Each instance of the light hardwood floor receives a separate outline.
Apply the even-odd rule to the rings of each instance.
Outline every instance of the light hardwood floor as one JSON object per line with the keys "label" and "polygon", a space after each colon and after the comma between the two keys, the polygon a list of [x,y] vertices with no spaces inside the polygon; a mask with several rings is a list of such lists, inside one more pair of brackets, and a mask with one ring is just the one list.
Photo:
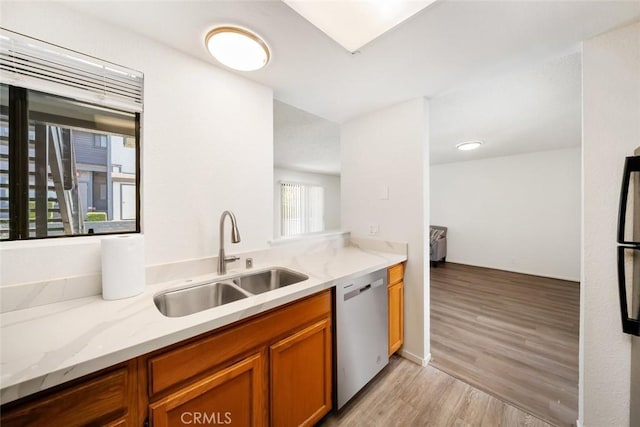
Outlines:
{"label": "light hardwood floor", "polygon": [[410,427],[418,426],[445,427],[453,426],[458,427],[550,427],[550,425],[431,366],[423,367],[393,355],[388,366],[351,401],[339,412],[328,415],[319,425],[326,427],[340,426],[351,427],[389,427],[393,426]]}
{"label": "light hardwood floor", "polygon": [[431,365],[557,426],[573,426],[577,418],[578,379],[579,293],[579,283],[455,264],[447,263],[444,267],[431,268]]}

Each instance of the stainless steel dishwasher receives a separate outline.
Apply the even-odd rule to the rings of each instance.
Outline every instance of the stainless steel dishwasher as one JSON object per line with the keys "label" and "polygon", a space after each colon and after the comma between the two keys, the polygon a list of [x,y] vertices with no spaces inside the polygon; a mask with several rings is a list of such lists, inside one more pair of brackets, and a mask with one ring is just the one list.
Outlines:
{"label": "stainless steel dishwasher", "polygon": [[337,403],[339,409],[346,403],[380,371],[388,362],[388,335],[387,270],[383,269],[371,273],[336,283],[337,385]]}

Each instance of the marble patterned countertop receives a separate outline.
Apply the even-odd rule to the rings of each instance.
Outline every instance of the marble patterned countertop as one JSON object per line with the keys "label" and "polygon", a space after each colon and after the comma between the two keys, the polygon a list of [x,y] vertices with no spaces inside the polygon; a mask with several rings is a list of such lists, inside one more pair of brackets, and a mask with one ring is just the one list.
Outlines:
{"label": "marble patterned countertop", "polygon": [[332,287],[335,282],[390,266],[406,260],[406,245],[383,242],[368,243],[355,240],[337,244],[335,240],[317,242],[313,244],[285,246],[254,253],[254,270],[275,266],[288,268],[309,275],[309,280],[183,317],[171,318],[163,316],[154,305],[153,295],[172,288],[220,279],[247,271],[243,269],[230,269],[226,276],[218,276],[214,273],[148,285],[142,295],[120,300],[106,301],[97,295],[7,312],[0,315],[1,347],[0,402],[6,403],[206,332]]}

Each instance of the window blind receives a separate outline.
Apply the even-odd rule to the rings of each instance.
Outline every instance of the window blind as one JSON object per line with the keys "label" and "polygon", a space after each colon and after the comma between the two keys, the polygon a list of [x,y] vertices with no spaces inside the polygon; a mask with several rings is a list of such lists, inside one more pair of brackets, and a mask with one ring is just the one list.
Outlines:
{"label": "window blind", "polygon": [[307,233],[324,231],[324,187],[297,183],[287,183],[281,182],[280,186],[281,198],[280,202],[281,212],[281,236],[285,237],[290,236]]}
{"label": "window blind", "polygon": [[0,81],[9,85],[18,86],[106,106],[118,108],[133,112],[141,112],[143,108],[143,74],[137,71],[19,34],[5,29],[0,28]]}

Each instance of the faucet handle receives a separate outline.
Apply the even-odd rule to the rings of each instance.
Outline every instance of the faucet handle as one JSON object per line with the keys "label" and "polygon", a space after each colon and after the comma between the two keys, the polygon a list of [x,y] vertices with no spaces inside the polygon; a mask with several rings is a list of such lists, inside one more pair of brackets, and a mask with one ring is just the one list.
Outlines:
{"label": "faucet handle", "polygon": [[240,257],[236,256],[226,256],[224,259],[225,262],[232,262],[236,261],[240,259]]}

